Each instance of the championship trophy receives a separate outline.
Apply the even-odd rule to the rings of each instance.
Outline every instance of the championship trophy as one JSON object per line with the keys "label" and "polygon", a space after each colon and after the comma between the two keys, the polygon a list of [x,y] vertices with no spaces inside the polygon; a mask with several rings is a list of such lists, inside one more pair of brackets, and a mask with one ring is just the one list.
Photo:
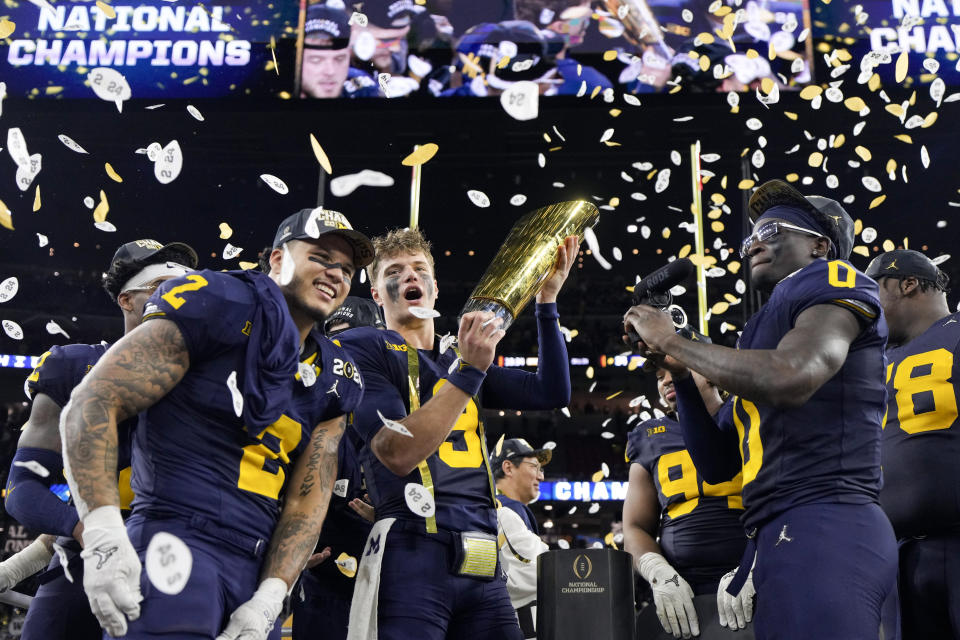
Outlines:
{"label": "championship trophy", "polygon": [[655,53],[663,59],[664,63],[668,64],[674,54],[671,48],[665,43],[662,30],[656,17],[645,0],[604,0],[606,8],[620,19],[625,29],[624,35],[629,41],[638,46],[648,46]]}
{"label": "championship trophy", "polygon": [[587,201],[567,201],[543,207],[525,215],[515,223],[491,264],[472,293],[461,314],[476,311],[490,311],[503,321],[501,329],[506,330],[538,291],[556,262],[558,248],[567,236],[576,235],[582,239],[584,230],[595,225],[599,218],[598,208]]}

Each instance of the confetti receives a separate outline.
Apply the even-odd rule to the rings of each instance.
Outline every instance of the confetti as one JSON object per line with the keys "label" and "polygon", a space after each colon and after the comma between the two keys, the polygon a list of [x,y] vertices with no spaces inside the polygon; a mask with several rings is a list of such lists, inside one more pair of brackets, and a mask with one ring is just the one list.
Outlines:
{"label": "confetti", "polygon": [[285,183],[279,178],[270,174],[261,174],[260,179],[276,192],[282,195],[289,193],[289,189]]}
{"label": "confetti", "polygon": [[442,354],[448,349],[455,344],[457,340],[457,336],[448,333],[441,337],[439,345],[439,354],[443,355]]}
{"label": "confetti", "polygon": [[77,153],[84,154],[88,154],[88,152],[80,145],[71,138],[64,134],[60,134],[58,138],[67,148]]}
{"label": "confetti", "polygon": [[510,199],[510,204],[514,206],[520,206],[524,204],[527,200],[527,196],[523,194],[514,194]]}
{"label": "confetti", "polygon": [[525,80],[514,83],[503,92],[500,97],[500,102],[506,113],[516,120],[525,121],[537,118],[539,102],[539,85],[534,82]]}
{"label": "confetti", "polygon": [[929,90],[930,98],[936,102],[938,107],[941,105],[945,92],[945,84],[943,79],[937,77],[931,84]]}
{"label": "confetti", "polygon": [[189,114],[194,118],[199,121],[203,122],[205,119],[204,117],[198,109],[192,105],[187,105],[186,109]]}
{"label": "confetti", "polygon": [[100,189],[100,200],[93,212],[93,218],[96,223],[103,223],[106,219],[107,214],[109,211],[109,206],[105,192]]}
{"label": "confetti", "polygon": [[35,212],[39,211],[41,207],[41,203],[40,188],[38,184],[35,189],[35,195],[32,209],[34,213]]}
{"label": "confetti", "polygon": [[354,578],[356,574],[358,565],[356,558],[347,554],[346,552],[341,552],[341,553],[334,562],[341,573],[349,578]]}
{"label": "confetti", "polygon": [[615,435],[614,433],[607,431],[605,431],[600,434],[603,439],[612,439],[616,436]]}
{"label": "confetti", "polygon": [[880,182],[875,178],[871,176],[864,176],[861,181],[864,187],[868,190],[874,192],[880,192],[882,189]]}
{"label": "confetti", "polygon": [[[162,149],[156,157],[154,168],[154,174],[157,180],[162,184],[168,184],[176,179],[179,175],[182,169],[183,161],[182,151],[177,140],[173,140],[164,147]],[[153,145],[148,146],[148,159],[150,156],[150,149]]]}
{"label": "confetti", "polygon": [[924,168],[928,168],[930,163],[930,159],[928,151],[925,145],[921,147],[921,161]]}
{"label": "confetti", "polygon": [[360,186],[383,187],[393,186],[394,180],[392,177],[384,173],[377,171],[365,169],[355,174],[347,174],[332,179],[330,184],[331,192],[335,197],[343,197],[350,194]]}
{"label": "confetti", "polygon": [[16,24],[5,17],[0,20],[0,40],[5,39],[12,35],[16,28]]}
{"label": "confetti", "polygon": [[930,261],[935,265],[939,265],[945,262],[951,258],[950,254],[943,254],[936,257]]}
{"label": "confetti", "polygon": [[219,225],[220,233],[219,238],[225,240],[229,239],[232,235],[233,231],[229,224],[225,222],[221,222]]}
{"label": "confetti", "polygon": [[[23,331],[19,324],[13,321],[4,319],[2,322],[2,327],[5,333],[11,338],[15,340],[21,340],[23,337]],[[17,462],[14,464],[23,464],[18,462]]]}
{"label": "confetti", "polygon": [[609,141],[612,137],[614,133],[614,128],[607,128],[603,133],[600,139],[601,143]]}
{"label": "confetti", "polygon": [[545,168],[546,161],[545,157],[543,153],[539,153],[538,156],[538,164],[541,168]]}
{"label": "confetti", "polygon": [[367,27],[368,23],[368,19],[366,15],[360,12],[354,11],[351,15],[348,24],[352,25],[356,25],[362,28]]}
{"label": "confetti", "polygon": [[107,221],[97,222],[94,225],[97,229],[106,232],[116,232],[116,227],[111,222]]}
{"label": "confetti", "polygon": [[414,514],[427,518],[435,515],[435,502],[432,494],[427,488],[420,484],[416,483],[407,483],[404,490],[404,495],[407,506]]}
{"label": "confetti", "polygon": [[588,514],[593,514],[597,513],[600,509],[600,504],[595,502],[591,504],[588,510]]}
{"label": "confetti", "polygon": [[91,70],[86,76],[94,92],[100,99],[117,103],[118,110],[122,109],[121,103],[131,98],[131,89],[126,79],[120,72],[108,67],[98,67]]}
{"label": "confetti", "polygon": [[635,96],[631,94],[623,94],[623,98],[626,103],[632,106],[641,106],[641,101]]}
{"label": "confetti", "polygon": [[471,202],[478,207],[485,208],[490,206],[490,201],[488,197],[484,192],[477,190],[468,190],[467,195]]}
{"label": "confetti", "polygon": [[41,248],[45,246],[49,243],[48,238],[47,236],[39,233],[37,233],[39,246]]}
{"label": "confetti", "polygon": [[868,210],[876,207],[886,200],[886,195],[882,195],[873,199],[869,205]]}
{"label": "confetti", "polygon": [[543,444],[542,448],[548,450],[554,450],[557,446],[556,442],[552,441],[547,441],[547,442]]}
{"label": "confetti", "polygon": [[192,554],[189,548],[180,538],[167,532],[160,531],[154,534],[150,540],[145,554],[144,565],[147,576],[153,586],[159,591],[168,595],[177,595],[185,588],[192,571]]}
{"label": "confetti", "polygon": [[668,188],[671,172],[670,168],[666,168],[659,172],[655,185],[655,193],[661,193]]}
{"label": "confetti", "polygon": [[900,54],[897,59],[895,66],[895,81],[898,83],[902,83],[906,78],[908,70],[909,59],[908,58],[908,50],[904,49]]}
{"label": "confetti", "polygon": [[241,417],[243,412],[243,396],[237,385],[237,375],[236,371],[232,371],[226,379],[226,384],[231,394],[232,401],[234,412],[237,417]]}
{"label": "confetti", "polygon": [[64,335],[68,339],[71,337],[53,320],[49,320],[46,325],[46,330],[50,335],[60,334]]}
{"label": "confetti", "polygon": [[[557,546],[561,549],[566,550],[570,548],[570,542],[563,538],[559,538],[556,542]],[[622,5],[625,7],[628,5]]]}
{"label": "confetti", "polygon": [[25,140],[24,136],[19,128],[9,128],[7,134],[7,150],[13,160],[18,167],[25,165],[29,163],[30,157]]}
{"label": "confetti", "polygon": [[400,163],[405,166],[418,166],[424,164],[434,157],[438,150],[438,146],[434,143],[427,143],[418,147]]}
{"label": "confetti", "polygon": [[122,177],[117,173],[109,162],[105,164],[105,170],[109,178],[113,180],[118,183],[122,183],[123,181]]}
{"label": "confetti", "polygon": [[871,227],[866,227],[868,228],[864,228],[861,234],[861,237],[864,242],[868,244],[873,242],[877,237],[877,230]]}
{"label": "confetti", "polygon": [[96,0],[96,7],[109,19],[116,19],[116,13],[114,9],[108,4],[102,0]]}
{"label": "confetti", "polygon": [[602,470],[594,473],[591,478],[594,483],[603,481],[604,476],[603,472]]}
{"label": "confetti", "polygon": [[93,198],[89,196],[86,196],[83,201],[83,204],[89,209],[93,209],[95,205],[95,202]]}
{"label": "confetti", "polygon": [[232,259],[238,256],[243,250],[241,247],[238,247],[228,243],[225,247],[222,253],[222,256],[224,260]]}
{"label": "confetti", "polygon": [[302,383],[305,387],[309,387],[315,384],[317,380],[316,370],[311,364],[300,362],[298,365],[298,371]]}
{"label": "confetti", "polygon": [[409,309],[411,315],[421,319],[427,319],[439,317],[441,315],[438,311],[418,306],[411,306]]}
{"label": "confetti", "polygon": [[601,256],[600,253],[599,244],[596,235],[591,227],[586,227],[584,230],[584,239],[591,251],[591,254],[602,267],[606,270],[612,269],[612,265]]}
{"label": "confetti", "polygon": [[312,149],[316,159],[326,173],[332,175],[333,171],[332,166],[326,153],[312,132],[309,136]]}

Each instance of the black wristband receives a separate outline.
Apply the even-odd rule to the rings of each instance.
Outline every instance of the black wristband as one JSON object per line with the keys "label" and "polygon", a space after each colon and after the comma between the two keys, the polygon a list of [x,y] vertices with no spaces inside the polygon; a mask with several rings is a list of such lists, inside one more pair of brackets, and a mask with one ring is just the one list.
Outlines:
{"label": "black wristband", "polygon": [[474,396],[478,394],[486,375],[484,372],[468,364],[461,361],[460,365],[460,369],[447,376],[448,381],[469,395]]}

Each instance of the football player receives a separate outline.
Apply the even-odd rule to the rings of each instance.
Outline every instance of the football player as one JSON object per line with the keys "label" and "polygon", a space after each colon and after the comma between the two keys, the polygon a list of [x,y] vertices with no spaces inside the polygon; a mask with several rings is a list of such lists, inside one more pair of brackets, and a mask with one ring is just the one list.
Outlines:
{"label": "football player", "polygon": [[[111,348],[74,392],[61,421],[67,477],[83,523],[84,587],[96,616],[109,635],[148,638],[166,634],[179,638],[208,638],[257,640],[279,631],[275,624],[284,599],[314,549],[336,475],[337,448],[348,413],[356,407],[363,389],[358,371],[344,351],[313,329],[346,298],[355,269],[372,261],[372,244],[339,213],[319,208],[302,210],[282,221],[274,240],[269,275],[257,271],[200,271],[164,283],[147,302],[143,324]],[[139,413],[132,440],[134,508],[125,528],[118,515],[116,490],[107,480],[116,461],[116,422]],[[141,562],[148,570],[141,595]]]}
{"label": "football player", "polygon": [[[699,624],[693,601],[695,595],[717,592],[722,576],[739,563],[746,543],[740,517],[743,513],[740,472],[722,483],[710,484],[700,477],[684,444],[682,430],[676,419],[676,392],[671,372],[648,361],[644,370],[655,369],[660,400],[668,409],[667,415],[642,422],[628,434],[626,456],[630,466],[628,491],[623,505],[624,547],[633,557],[636,569],[651,586],[658,616],[665,629],[676,637],[699,635]],[[692,375],[710,415],[715,415],[723,403],[717,387],[698,374]],[[734,629],[745,627],[752,615],[752,598],[742,593],[736,601],[737,615],[728,621],[721,606],[721,623]],[[710,343],[710,339],[685,326],[684,332],[694,340]]]}
{"label": "football player", "polygon": [[879,283],[879,295],[889,327],[892,348],[888,350],[886,375],[888,404],[884,423],[882,450],[884,481],[879,500],[891,521],[899,541],[899,592],[903,640],[960,637],[960,474],[956,463],[960,456],[960,427],[957,423],[960,382],[960,313],[951,313],[947,303],[948,276],[920,252],[910,250],[894,250],[876,257],[865,272]]}
{"label": "football player", "polygon": [[[55,346],[41,356],[40,362],[27,379],[27,387],[33,402],[29,419],[23,428],[8,478],[5,505],[7,512],[30,529],[57,535],[67,566],[62,566],[60,556],[54,558],[47,572],[40,577],[41,584],[28,610],[21,637],[27,640],[98,640],[103,634],[82,588],[81,534],[83,527],[75,506],[60,501],[48,488],[62,473],[63,464],[59,424],[62,408],[66,405],[73,390],[109,347],[106,343]],[[197,253],[184,243],[161,244],[155,240],[143,239],[124,244],[116,251],[102,285],[123,313],[125,334],[140,325],[146,301],[162,282],[184,275],[197,267]],[[131,507],[129,430],[132,425],[128,422],[118,430],[119,506],[126,511]],[[29,554],[39,562],[44,560],[35,542]]]}
{"label": "football player", "polygon": [[578,251],[576,238],[567,238],[559,248],[556,265],[538,293],[536,314],[539,332],[539,364],[537,374],[491,366],[496,344],[504,334],[490,312],[465,313],[459,327],[458,347],[435,335],[433,317],[438,288],[429,244],[417,229],[393,231],[375,240],[377,255],[369,271],[373,299],[383,307],[387,331],[359,327],[341,334],[342,345],[356,358],[367,384],[366,400],[356,413],[355,427],[366,443],[362,460],[377,519],[366,544],[352,604],[348,638],[387,640],[417,638],[519,639],[521,634],[505,582],[497,566],[497,521],[493,484],[479,408],[549,409],[566,406],[570,393],[569,364],[554,302]]}
{"label": "football player", "polygon": [[[738,572],[726,590],[737,596],[756,558],[753,578],[758,598],[754,621],[756,638],[814,638],[875,639],[880,625],[880,609],[896,578],[896,545],[891,525],[878,504],[880,477],[880,424],[886,401],[883,373],[887,331],[875,282],[846,262],[853,245],[853,221],[838,202],[818,196],[805,197],[785,182],[774,180],[764,184],[750,197],[749,212],[756,225],[740,249],[757,287],[770,293],[769,301],[746,323],[736,349],[686,340],[676,335],[668,315],[646,306],[632,307],[624,320],[641,338],[639,348],[672,357],[663,363],[673,374],[685,443],[697,470],[706,482],[722,482],[741,470],[748,544]],[[736,395],[715,420],[706,409],[688,367]]]}

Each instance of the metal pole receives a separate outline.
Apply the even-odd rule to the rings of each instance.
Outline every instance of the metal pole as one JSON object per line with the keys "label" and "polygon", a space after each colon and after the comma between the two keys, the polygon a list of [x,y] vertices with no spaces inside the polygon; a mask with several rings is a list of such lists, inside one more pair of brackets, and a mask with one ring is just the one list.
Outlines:
{"label": "metal pole", "polygon": [[[420,193],[422,173],[422,164],[417,164],[412,167],[410,202],[410,215],[409,228],[416,229],[419,223],[420,197]],[[414,152],[419,148],[419,145],[415,145]]]}
{"label": "metal pole", "polygon": [[[702,258],[705,258],[702,193],[702,186],[700,176],[700,142],[698,141],[690,146],[691,168],[691,178],[693,210],[696,226],[695,240],[696,246],[695,252]],[[708,325],[706,320],[707,306],[707,298],[705,270],[701,259],[696,266],[697,281],[699,330],[704,336],[708,335]]]}

